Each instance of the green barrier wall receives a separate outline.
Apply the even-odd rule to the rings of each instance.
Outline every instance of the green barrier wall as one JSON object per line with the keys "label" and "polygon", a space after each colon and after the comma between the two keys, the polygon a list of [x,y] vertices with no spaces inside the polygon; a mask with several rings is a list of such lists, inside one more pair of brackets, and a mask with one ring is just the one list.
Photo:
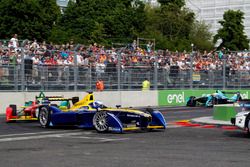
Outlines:
{"label": "green barrier wall", "polygon": [[[186,105],[186,100],[189,98],[187,97],[194,96],[199,97],[203,95],[214,93],[217,91],[213,89],[208,89],[206,90],[166,90],[158,91],[158,105],[161,106],[182,106]],[[228,92],[233,92],[240,91],[241,94],[244,100],[249,98],[248,95],[250,91],[250,90],[224,90]],[[226,95],[229,97],[233,96],[233,94],[228,94],[230,95]]]}
{"label": "green barrier wall", "polygon": [[236,107],[234,106],[214,106],[213,111],[213,119],[216,120],[230,121],[232,119],[230,118],[235,118],[236,113],[237,115]]}

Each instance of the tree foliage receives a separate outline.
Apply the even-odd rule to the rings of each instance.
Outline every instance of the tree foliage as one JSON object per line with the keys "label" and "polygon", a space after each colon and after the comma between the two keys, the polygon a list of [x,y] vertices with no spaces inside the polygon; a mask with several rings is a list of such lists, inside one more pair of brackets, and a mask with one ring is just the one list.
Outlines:
{"label": "tree foliage", "polygon": [[173,4],[179,7],[180,8],[184,6],[185,4],[185,0],[158,0],[158,2],[162,5],[160,6],[168,5],[172,5],[170,4],[174,5]]}
{"label": "tree foliage", "polygon": [[11,37],[15,33],[19,35],[19,38],[25,39],[26,38],[31,39],[36,38],[40,40],[43,40],[48,38],[53,25],[60,13],[59,8],[54,0],[45,0],[47,1],[41,0],[1,0],[0,7],[0,16],[1,14],[0,21],[1,22],[0,29],[0,38],[6,39]]}
{"label": "tree foliage", "polygon": [[[195,17],[194,13],[183,7],[182,1],[176,1],[165,1],[160,3],[164,4],[159,8],[152,8],[148,5],[145,10],[147,15],[146,27],[144,32],[139,35],[143,36],[147,36],[151,38],[155,38],[157,44],[156,48],[166,48],[170,50],[177,50],[181,51],[186,50],[191,50],[191,43],[195,44],[196,48],[202,50],[209,49],[212,47],[211,36],[209,32],[208,26],[207,28],[203,22],[202,27],[200,23],[195,21]],[[198,34],[202,32],[202,35]]]}
{"label": "tree foliage", "polygon": [[212,34],[213,33],[209,32],[209,25],[208,25],[203,22],[195,21],[191,29],[190,35],[190,39],[196,48],[200,50],[212,50],[213,48],[212,38]]}
{"label": "tree foliage", "polygon": [[219,29],[217,33],[214,37],[214,42],[216,43],[220,38],[222,42],[218,47],[220,48],[224,47],[230,50],[240,50],[249,49],[249,41],[244,33],[244,26],[243,24],[244,14],[242,11],[238,10],[237,11],[231,10],[229,10],[225,12],[223,16],[223,20],[219,21],[220,25],[221,23],[222,28]]}
{"label": "tree foliage", "polygon": [[[106,43],[110,41],[108,39],[133,37],[136,36],[136,33],[141,32],[145,27],[144,21],[146,16],[144,12],[144,4],[138,0],[131,4],[131,0],[80,0],[75,2],[70,2],[64,14],[60,20],[59,27],[63,27],[64,30],[67,31],[69,36],[73,36],[77,42],[101,42],[99,41]],[[77,34],[77,38],[74,34]]]}
{"label": "tree foliage", "polygon": [[56,4],[56,0],[0,0],[0,11],[1,15],[0,19],[1,23],[0,28],[0,38],[9,39],[14,34],[18,34],[20,39],[31,39],[35,38],[39,41],[45,40],[60,44],[68,42],[73,39],[77,43],[82,43],[87,44],[97,42],[95,43],[106,45],[111,45],[111,43],[130,43],[138,37],[155,39],[156,43],[155,47],[159,49],[180,50],[191,50],[191,43],[194,43],[198,49],[203,50],[211,48],[211,35],[208,31],[208,27],[204,24],[195,21],[195,17],[194,13],[185,8],[185,0],[159,0],[161,7],[153,7],[146,5],[139,0],[82,0],[70,1],[64,13],[60,13],[60,9]]}

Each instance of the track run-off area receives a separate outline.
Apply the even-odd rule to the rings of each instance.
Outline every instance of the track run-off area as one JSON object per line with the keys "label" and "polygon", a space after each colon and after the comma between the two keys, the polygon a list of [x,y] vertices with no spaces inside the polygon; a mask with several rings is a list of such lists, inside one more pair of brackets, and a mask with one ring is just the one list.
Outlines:
{"label": "track run-off area", "polygon": [[127,132],[123,134],[107,133],[98,133],[94,130],[67,128],[53,128],[47,129],[41,128],[38,122],[27,122],[5,123],[5,119],[4,115],[0,115],[0,166],[7,167],[12,167],[17,166],[24,167],[42,167],[57,166],[70,167],[75,166],[98,167],[114,167],[119,166],[124,167],[143,166],[166,167],[164,166],[175,167],[182,166],[203,167],[210,167],[249,166],[250,162],[250,138],[245,132],[235,128],[225,128],[209,125],[203,125],[191,123],[186,125],[179,122],[186,122],[193,118],[208,116],[212,116],[213,108],[194,107],[196,108],[177,107],[158,108],[163,114],[168,124],[167,130],[158,130],[150,132],[140,131]]}

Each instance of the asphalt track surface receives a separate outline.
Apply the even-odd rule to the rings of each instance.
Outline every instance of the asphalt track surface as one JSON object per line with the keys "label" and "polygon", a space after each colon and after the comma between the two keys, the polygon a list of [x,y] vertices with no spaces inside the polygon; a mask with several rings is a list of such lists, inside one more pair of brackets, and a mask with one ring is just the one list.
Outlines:
{"label": "asphalt track surface", "polygon": [[159,108],[164,115],[168,123],[168,128],[164,131],[160,130],[151,132],[143,132],[139,131],[122,134],[115,134],[111,133],[103,134],[99,134],[95,130],[67,129],[42,129],[37,122],[31,122],[5,123],[3,115],[0,118],[0,167],[6,167],[65,167],[140,167],[144,166],[163,167],[186,167],[234,167],[238,166],[242,167],[249,166],[250,162],[250,139],[245,132],[237,129],[225,129],[217,127],[213,128],[203,128],[199,126],[190,127],[177,125],[175,122],[203,116],[208,116],[212,115],[212,109],[208,108],[195,108],[173,107],[169,108]]}

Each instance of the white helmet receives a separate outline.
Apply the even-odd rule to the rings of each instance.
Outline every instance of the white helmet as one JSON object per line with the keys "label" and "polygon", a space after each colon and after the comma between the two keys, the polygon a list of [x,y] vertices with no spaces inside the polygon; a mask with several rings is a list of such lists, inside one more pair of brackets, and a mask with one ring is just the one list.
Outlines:
{"label": "white helmet", "polygon": [[103,103],[99,101],[95,101],[90,104],[92,107],[93,108],[97,108],[95,109],[100,108],[103,106]]}

